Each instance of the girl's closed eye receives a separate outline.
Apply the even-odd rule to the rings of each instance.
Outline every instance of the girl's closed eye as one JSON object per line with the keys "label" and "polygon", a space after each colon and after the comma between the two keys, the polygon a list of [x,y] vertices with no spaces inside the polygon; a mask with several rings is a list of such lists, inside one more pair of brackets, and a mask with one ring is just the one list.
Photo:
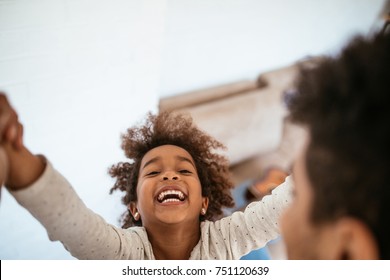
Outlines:
{"label": "girl's closed eye", "polygon": [[150,172],[149,172],[145,175],[150,176],[157,175],[161,172],[157,171],[152,171]]}
{"label": "girl's closed eye", "polygon": [[192,172],[188,170],[184,169],[183,169],[179,171],[181,174],[192,174]]}

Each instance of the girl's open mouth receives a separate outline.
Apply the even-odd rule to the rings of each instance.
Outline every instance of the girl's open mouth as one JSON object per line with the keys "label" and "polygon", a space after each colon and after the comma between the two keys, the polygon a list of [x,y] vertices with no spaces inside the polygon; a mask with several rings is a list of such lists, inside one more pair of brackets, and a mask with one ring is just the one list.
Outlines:
{"label": "girl's open mouth", "polygon": [[186,199],[186,195],[182,192],[179,190],[165,190],[158,194],[157,199],[158,202],[162,204],[169,203],[182,202]]}

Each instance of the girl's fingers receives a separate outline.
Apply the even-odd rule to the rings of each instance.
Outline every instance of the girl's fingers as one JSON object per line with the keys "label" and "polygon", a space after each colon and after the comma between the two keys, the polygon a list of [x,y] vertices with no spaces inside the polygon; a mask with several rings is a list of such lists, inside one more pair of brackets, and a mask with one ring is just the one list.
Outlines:
{"label": "girl's fingers", "polygon": [[3,134],[5,140],[13,144],[16,142],[19,131],[19,126],[18,117],[16,113],[12,108],[11,110],[7,125]]}
{"label": "girl's fingers", "polygon": [[21,147],[22,143],[22,139],[23,129],[20,123],[19,123],[17,114],[10,105],[6,96],[2,93],[0,93],[0,143],[6,141],[12,144],[16,148]]}
{"label": "girl's fingers", "polygon": [[19,123],[18,122],[18,127],[16,139],[14,143],[14,147],[17,149],[21,149],[23,146],[23,125]]}
{"label": "girl's fingers", "polygon": [[0,141],[3,141],[4,137],[4,135],[10,124],[9,122],[11,117],[12,117],[12,110],[9,103],[7,99],[3,93],[0,93]]}

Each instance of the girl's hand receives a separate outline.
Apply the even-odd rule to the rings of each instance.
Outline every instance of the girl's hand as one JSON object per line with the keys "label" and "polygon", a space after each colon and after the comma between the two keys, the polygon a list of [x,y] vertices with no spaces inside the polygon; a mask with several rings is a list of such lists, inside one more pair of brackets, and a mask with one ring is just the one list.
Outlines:
{"label": "girl's hand", "polygon": [[0,144],[2,145],[5,143],[10,143],[16,150],[20,150],[23,146],[23,126],[19,123],[17,114],[10,104],[5,94],[0,91]]}
{"label": "girl's hand", "polygon": [[5,94],[0,92],[0,183],[4,183],[9,189],[16,190],[27,187],[41,175],[45,166],[44,161],[39,157],[31,153],[24,145],[22,140],[23,132],[23,126],[19,123],[17,114],[10,104]]}
{"label": "girl's hand", "polygon": [[[8,158],[6,153],[3,147],[1,145],[0,148],[0,188],[3,186],[7,179],[9,170]],[[0,190],[0,198],[1,196],[1,188]]]}
{"label": "girl's hand", "polygon": [[16,113],[10,105],[7,98],[4,94],[0,92],[0,155],[0,188],[7,180],[9,171],[9,167],[8,158],[6,153],[4,149],[4,145],[13,145],[11,146],[19,150],[22,145],[22,126],[18,122],[18,118]]}

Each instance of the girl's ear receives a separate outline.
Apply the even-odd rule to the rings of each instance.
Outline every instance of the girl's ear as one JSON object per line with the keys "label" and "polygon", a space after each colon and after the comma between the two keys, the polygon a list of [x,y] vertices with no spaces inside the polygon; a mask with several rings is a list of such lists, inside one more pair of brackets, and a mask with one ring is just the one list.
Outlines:
{"label": "girl's ear", "polygon": [[209,198],[207,197],[203,197],[202,200],[202,208],[206,210],[207,211],[208,206],[209,202]]}
{"label": "girl's ear", "polygon": [[135,202],[130,202],[130,205],[129,203],[128,208],[132,215],[135,220],[138,221],[140,218],[140,213],[138,211],[137,206]]}
{"label": "girl's ear", "polygon": [[349,217],[345,217],[340,219],[336,224],[336,231],[338,242],[336,242],[339,246],[340,249],[339,252],[341,258],[360,260],[379,259],[379,253],[377,240],[368,226],[358,219]]}

